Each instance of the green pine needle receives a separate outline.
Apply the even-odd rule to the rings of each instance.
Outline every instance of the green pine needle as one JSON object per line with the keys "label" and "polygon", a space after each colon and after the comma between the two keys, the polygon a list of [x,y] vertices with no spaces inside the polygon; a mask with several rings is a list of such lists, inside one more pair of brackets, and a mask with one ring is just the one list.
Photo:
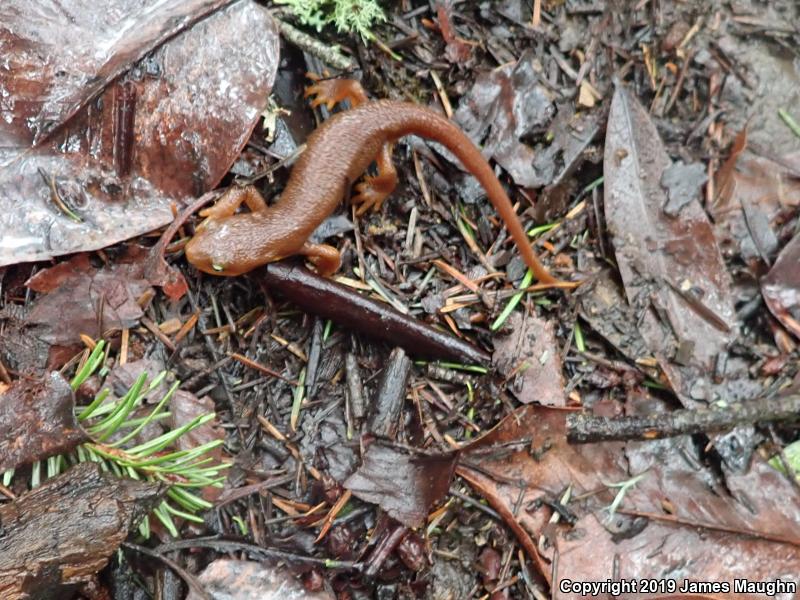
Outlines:
{"label": "green pine needle", "polygon": [[[76,407],[76,415],[94,440],[77,447],[70,455],[56,457],[32,465],[31,487],[39,485],[42,479],[54,476],[78,462],[97,462],[103,471],[113,473],[116,477],[168,484],[166,498],[154,509],[153,514],[174,538],[180,535],[174,518],[199,523],[204,522],[198,513],[214,507],[198,494],[205,487],[222,487],[225,479],[223,472],[231,465],[217,461],[209,453],[223,444],[223,440],[214,440],[188,450],[174,450],[175,444],[182,436],[216,418],[214,413],[198,416],[182,426],[134,446],[127,447],[149,424],[169,417],[168,403],[179,387],[180,382],[173,383],[146,415],[131,416],[144,407],[144,399],[162,385],[168,374],[165,370],[148,383],[146,374],[141,374],[124,396],[118,400],[108,401],[110,391],[103,388],[86,407]],[[106,344],[101,340],[95,346],[70,383],[73,390],[77,390],[88,378],[98,372],[103,373],[108,356]],[[146,540],[152,531],[147,517],[139,526],[139,532]],[[1,476],[4,485],[10,484],[13,471],[8,471]],[[114,442],[107,442],[114,435]]]}

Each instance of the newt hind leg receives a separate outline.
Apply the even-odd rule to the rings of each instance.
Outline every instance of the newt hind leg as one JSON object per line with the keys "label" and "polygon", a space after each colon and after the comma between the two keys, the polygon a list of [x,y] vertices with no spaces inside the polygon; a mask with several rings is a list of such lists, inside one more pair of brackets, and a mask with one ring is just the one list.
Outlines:
{"label": "newt hind leg", "polygon": [[392,160],[393,143],[384,144],[375,160],[377,165],[377,176],[365,176],[363,181],[355,186],[356,195],[351,198],[352,203],[358,205],[356,212],[359,216],[371,208],[375,211],[379,210],[383,202],[396,188],[398,181],[398,175]]}
{"label": "newt hind leg", "polygon": [[341,264],[341,259],[339,251],[335,248],[329,245],[306,242],[298,253],[307,257],[311,263],[315,266],[319,274],[324,277],[330,277],[338,270]]}
{"label": "newt hind leg", "polygon": [[[361,215],[371,208],[376,211],[380,209],[384,200],[395,190],[399,178],[391,159],[393,143],[385,143],[375,159],[377,166],[377,176],[366,176],[363,181],[355,186],[356,194],[352,197],[351,201],[358,206],[356,214]],[[307,87],[305,93],[306,97],[315,96],[310,105],[314,107],[324,104],[330,111],[337,104],[347,100],[353,108],[369,101],[366,92],[358,81],[345,79],[323,79],[311,72],[306,75],[314,83]]]}

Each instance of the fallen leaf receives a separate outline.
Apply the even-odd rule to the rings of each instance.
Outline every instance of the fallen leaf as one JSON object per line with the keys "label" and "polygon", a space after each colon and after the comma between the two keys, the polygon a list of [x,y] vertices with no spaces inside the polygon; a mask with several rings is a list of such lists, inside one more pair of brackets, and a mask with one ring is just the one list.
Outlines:
{"label": "fallen leaf", "polygon": [[718,173],[716,183],[719,193],[708,209],[714,220],[716,236],[722,249],[727,255],[740,256],[757,274],[759,270],[752,265],[753,261],[771,264],[777,245],[775,230],[800,207],[800,154],[796,153],[781,157],[771,157],[760,155],[756,149],[739,149],[738,137],[731,155]]}
{"label": "fallen leaf", "polygon": [[[198,398],[190,392],[178,389],[170,400],[169,408],[171,415],[169,421],[169,426],[173,431],[189,423],[195,418],[216,412],[213,400],[206,396]],[[178,451],[188,451],[214,441],[225,439],[225,433],[216,418],[188,432],[176,440],[174,448]],[[202,489],[202,497],[208,501],[213,502],[221,496],[223,488],[207,486]],[[223,449],[221,445],[203,455],[213,459],[215,464],[221,463],[223,459]]]}
{"label": "fallen leaf", "polygon": [[560,351],[555,337],[554,323],[528,314],[513,313],[509,318],[507,327],[511,332],[507,335],[498,337],[495,341],[495,349],[492,360],[496,369],[508,379],[510,388],[521,403],[526,404],[534,402],[549,406],[565,406],[566,400]]}
{"label": "fallen leaf", "polygon": [[680,160],[663,171],[660,184],[668,191],[668,199],[663,208],[665,214],[671,217],[679,217],[682,209],[696,199],[697,192],[707,180],[705,165],[698,163],[684,165]]}
{"label": "fallen leaf", "polygon": [[[326,590],[311,593],[305,589],[302,582],[286,567],[265,564],[261,562],[227,559],[218,559],[210,563],[197,578],[211,597],[229,600],[248,600],[252,599],[267,600],[334,600],[334,596]],[[203,600],[194,590],[190,590],[186,600]]]}
{"label": "fallen leaf", "polygon": [[160,227],[173,219],[172,207],[216,186],[244,146],[263,109],[277,68],[278,32],[267,10],[252,2],[239,2],[200,20],[223,3],[218,0],[130,3],[118,0],[100,10],[86,3],[36,0],[34,7],[20,0],[8,0],[0,4],[0,52],[6,58],[0,67],[0,97],[5,97],[0,120],[0,265],[45,259],[67,253],[101,248]]}
{"label": "fallen leaf", "polygon": [[715,198],[713,206],[726,206],[730,204],[734,188],[736,184],[734,176],[736,165],[740,156],[747,146],[748,135],[747,125],[735,137],[731,146],[729,156],[717,171],[715,188],[716,192]]}
{"label": "fallen leaf", "polygon": [[540,83],[533,54],[526,51],[515,64],[506,65],[478,77],[472,89],[462,100],[454,116],[454,120],[472,140],[481,145],[484,156],[496,160],[511,176],[518,185],[529,187],[537,187],[551,182],[553,173],[540,175],[532,168],[536,154],[534,149],[521,140],[527,136],[548,126],[556,112],[551,93]]}
{"label": "fallen leaf", "polygon": [[47,292],[34,300],[26,314],[22,315],[15,323],[17,334],[46,348],[47,352],[30,358],[36,362],[23,363],[12,352],[18,343],[13,339],[0,338],[0,352],[8,356],[15,369],[36,373],[48,368],[60,367],[81,345],[80,334],[98,339],[114,331],[135,327],[144,313],[136,300],[152,287],[149,282],[143,279],[144,255],[134,247],[114,264],[97,268],[93,266],[86,255],[77,255],[49,269],[42,270],[29,280],[28,285],[33,289]]}
{"label": "fallen leaf", "polygon": [[443,500],[449,488],[458,454],[454,452],[437,454],[427,454],[377,439],[367,447],[362,458],[362,463],[358,470],[344,482],[344,487],[361,499],[378,505],[399,522],[409,527],[420,527],[425,521],[432,508]]}
{"label": "fallen leaf", "polygon": [[[544,574],[549,574],[558,555],[551,585],[557,599],[576,597],[558,590],[562,580],[657,579],[704,581],[733,581],[733,577],[800,582],[800,506],[788,500],[797,494],[790,481],[756,456],[748,473],[741,475],[726,472],[722,478],[702,463],[690,436],[650,442],[609,442],[570,446],[565,437],[567,411],[531,405],[513,412],[495,428],[463,450],[458,472],[496,509],[513,521],[523,546],[540,565]],[[563,507],[574,515],[575,523],[551,522],[552,510],[543,501],[561,501],[569,488],[571,498]],[[620,488],[610,486],[639,477],[625,494],[614,516],[608,510]],[[629,404],[629,412],[664,409],[651,399]],[[734,556],[735,560],[719,560],[720,556]]]}
{"label": "fallen leaf", "polygon": [[687,407],[697,406],[713,399],[713,374],[715,362],[735,337],[737,323],[730,292],[729,277],[715,240],[712,228],[696,196],[683,205],[675,218],[663,211],[669,199],[661,183],[663,175],[672,165],[653,123],[640,104],[620,85],[614,95],[609,116],[604,161],[605,183],[605,213],[628,302],[633,309],[640,332],[665,373],[674,391]]}
{"label": "fallen leaf", "polygon": [[595,331],[602,336],[633,364],[641,364],[651,356],[649,351],[636,325],[636,318],[629,306],[619,285],[613,278],[609,269],[604,269],[594,277],[592,281],[580,287],[576,292],[580,315]]}
{"label": "fallen leaf", "polygon": [[777,319],[790,331],[800,339],[800,234],[797,234],[786,244],[769,273],[761,281],[761,291],[768,308]]}

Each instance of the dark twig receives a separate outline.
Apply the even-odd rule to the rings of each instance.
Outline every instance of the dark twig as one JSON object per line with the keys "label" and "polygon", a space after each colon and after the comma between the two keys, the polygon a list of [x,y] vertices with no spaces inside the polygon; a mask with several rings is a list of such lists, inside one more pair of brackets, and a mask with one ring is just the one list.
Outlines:
{"label": "dark twig", "polygon": [[800,395],[789,395],[752,399],[745,404],[737,403],[721,408],[694,410],[677,410],[672,412],[646,416],[619,417],[615,418],[597,417],[583,413],[573,413],[567,416],[567,438],[570,443],[585,443],[618,440],[647,440],[713,431],[728,430],[740,424],[762,422],[787,421],[800,417]]}
{"label": "dark twig", "polygon": [[365,570],[365,575],[374,577],[379,572],[381,567],[389,556],[397,547],[409,531],[407,527],[398,524],[393,530],[382,538],[377,544],[371,555],[367,560],[367,566]]}
{"label": "dark twig", "polygon": [[359,571],[363,570],[363,564],[358,562],[319,558],[291,553],[271,548],[265,548],[249,543],[210,537],[205,537],[168,542],[156,547],[152,552],[162,554],[176,550],[194,548],[206,548],[214,550],[220,553],[237,552],[243,552],[263,558],[281,560],[289,564],[300,564],[311,565],[330,570],[338,570]]}
{"label": "dark twig", "polygon": [[193,575],[180,566],[177,562],[164,555],[160,554],[140,545],[126,542],[122,546],[139,553],[161,561],[169,567],[178,575],[182,578],[189,588],[203,600],[213,600],[213,598]]}
{"label": "dark twig", "polygon": [[348,352],[345,358],[345,370],[346,374],[347,388],[350,410],[354,418],[360,421],[364,418],[366,411],[366,403],[364,397],[362,380],[356,356],[353,352]]}

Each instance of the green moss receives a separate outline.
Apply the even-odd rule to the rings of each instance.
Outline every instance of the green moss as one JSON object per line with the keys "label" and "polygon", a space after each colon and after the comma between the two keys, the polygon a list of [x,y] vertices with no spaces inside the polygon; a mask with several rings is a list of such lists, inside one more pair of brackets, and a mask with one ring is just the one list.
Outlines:
{"label": "green moss", "polygon": [[318,32],[328,25],[334,25],[340,33],[358,33],[365,41],[372,38],[371,27],[375,24],[386,20],[384,11],[375,0],[275,0],[279,4],[286,5],[294,14],[302,24],[314,27]]}

